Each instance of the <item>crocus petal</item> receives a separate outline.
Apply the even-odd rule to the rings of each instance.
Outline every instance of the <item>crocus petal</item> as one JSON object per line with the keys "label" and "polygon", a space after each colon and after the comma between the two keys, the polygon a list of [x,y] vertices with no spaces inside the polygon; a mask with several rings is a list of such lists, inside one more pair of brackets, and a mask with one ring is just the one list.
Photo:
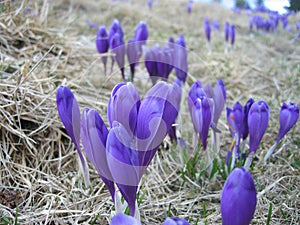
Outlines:
{"label": "crocus petal", "polygon": [[86,185],[90,184],[89,183],[89,177],[88,168],[84,157],[80,149],[80,112],[78,104],[73,94],[69,88],[64,86],[60,86],[57,91],[56,99],[58,112],[62,122],[63,123],[68,134],[75,145],[78,154],[81,161],[82,166],[84,174],[85,182]]}
{"label": "crocus petal", "polygon": [[190,225],[189,222],[182,218],[175,217],[173,218],[167,218],[162,225]]}
{"label": "crocus petal", "polygon": [[244,124],[244,107],[238,102],[236,102],[233,107],[233,109],[234,121],[235,125],[239,138],[239,140],[242,135]]}
{"label": "crocus petal", "polygon": [[228,42],[229,40],[230,30],[230,26],[228,22],[226,22],[225,25],[224,29],[225,35],[225,41]]}
{"label": "crocus petal", "polygon": [[175,44],[171,45],[174,50],[174,56],[173,54],[174,60],[173,59],[174,64],[174,68],[176,73],[176,75],[183,83],[185,83],[187,77],[188,69],[188,57],[187,53],[185,40],[183,35],[180,35],[178,39],[176,40]]}
{"label": "crocus petal", "polygon": [[124,35],[121,25],[118,19],[114,19],[110,27],[108,37],[109,42],[111,42],[111,40],[115,33],[119,33],[120,37],[120,39],[123,39]]}
{"label": "crocus petal", "polygon": [[112,37],[110,41],[110,48],[111,48],[113,53],[115,54],[114,59],[116,60],[119,67],[122,72],[123,80],[124,78],[124,68],[125,60],[126,48],[124,42],[124,41],[119,33],[115,33]]}
{"label": "crocus petal", "polygon": [[269,116],[269,107],[267,103],[263,101],[258,101],[260,102],[254,102],[249,111],[248,118],[248,123],[250,139],[249,144],[250,148],[250,152],[254,152],[256,151],[265,132],[268,126]]}
{"label": "crocus petal", "polygon": [[115,121],[113,124],[113,126],[109,132],[106,145],[107,151],[107,162],[115,183],[116,183],[122,195],[128,204],[130,211],[130,215],[133,216],[135,212],[135,205],[137,188],[141,177],[143,172],[145,171],[144,167],[139,168],[138,153],[135,149],[133,141],[131,137],[127,132],[125,128],[119,123]]}
{"label": "crocus petal", "polygon": [[106,157],[106,143],[108,132],[107,128],[97,111],[91,109],[85,108],[83,111],[81,123],[81,127],[82,143],[88,158],[95,167],[99,175],[107,186],[109,190],[114,202],[114,198],[115,190],[114,185],[113,178],[109,169]]}
{"label": "crocus petal", "polygon": [[256,206],[256,190],[254,182],[250,172],[243,168],[235,168],[228,177],[223,188],[222,193],[221,199],[221,203],[222,225],[249,225],[254,215],[255,210]]}
{"label": "crocus petal", "polygon": [[188,104],[190,113],[193,123],[195,131],[196,132],[198,133],[202,142],[204,150],[206,149],[207,145],[207,140],[209,129],[212,124],[212,122],[214,111],[214,103],[213,99],[209,98],[208,97],[205,92],[200,81],[196,81],[191,87],[188,97]]}
{"label": "crocus petal", "polygon": [[147,151],[154,150],[152,154],[148,155],[142,159],[142,165],[148,165],[153,157],[156,150],[159,146],[165,137],[172,124],[175,120],[178,114],[181,96],[181,91],[179,86],[166,83],[167,82],[159,82],[148,91],[141,103],[137,121],[137,130],[136,134],[137,140],[137,147],[140,152],[139,154],[143,155]]}
{"label": "crocus petal", "polygon": [[108,105],[108,118],[110,126],[112,127],[113,122],[116,121],[122,124],[126,129],[129,134],[133,137],[134,133],[135,133],[136,127],[137,115],[139,110],[140,104],[140,99],[139,94],[135,86],[130,82],[126,83],[121,83],[115,86],[110,97]]}
{"label": "crocus petal", "polygon": [[109,46],[108,36],[105,26],[100,26],[97,33],[96,40],[96,46],[99,53],[102,54],[108,52]]}
{"label": "crocus petal", "polygon": [[127,55],[128,61],[130,65],[131,74],[132,76],[132,81],[134,76],[135,71],[135,67],[139,60],[138,56],[137,47],[137,43],[135,39],[129,39],[127,47]]}
{"label": "crocus petal", "polygon": [[244,120],[243,133],[242,137],[244,141],[247,137],[249,133],[248,120],[248,114],[251,107],[254,102],[255,101],[251,98],[249,98],[249,99],[245,105],[244,108]]}
{"label": "crocus petal", "polygon": [[283,103],[280,113],[280,128],[276,142],[278,143],[284,136],[296,123],[299,117],[299,110],[298,106],[294,103],[290,102],[289,104],[285,103]]}
{"label": "crocus petal", "polygon": [[121,213],[118,214],[113,217],[111,222],[110,225],[141,225],[141,223],[131,216],[126,215]]}
{"label": "crocus petal", "polygon": [[56,99],[58,112],[62,122],[64,125],[68,134],[78,150],[79,149],[80,137],[80,112],[78,104],[73,94],[69,88],[64,86],[60,86],[57,91]]}
{"label": "crocus petal", "polygon": [[211,30],[209,20],[210,19],[206,18],[204,20],[204,26],[206,37],[208,42],[210,42],[211,38]]}

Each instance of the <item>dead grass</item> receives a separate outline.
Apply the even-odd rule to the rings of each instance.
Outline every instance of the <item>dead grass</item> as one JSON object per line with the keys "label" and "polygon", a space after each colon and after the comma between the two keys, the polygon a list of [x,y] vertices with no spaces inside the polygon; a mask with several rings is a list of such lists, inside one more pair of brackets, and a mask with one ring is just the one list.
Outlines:
{"label": "dead grass", "polygon": [[[187,15],[185,8],[186,1],[175,1],[171,4],[166,1],[158,1],[150,11],[142,1],[136,1],[112,3],[108,1],[57,1],[16,1],[10,5],[10,1],[0,1],[0,28],[0,69],[0,147],[0,217],[12,220],[17,217],[19,224],[92,224],[95,219],[95,224],[108,224],[111,217],[110,212],[113,208],[108,192],[90,164],[92,186],[86,190],[82,177],[78,172],[79,168],[74,147],[63,128],[56,111],[55,94],[57,86],[63,83],[73,89],[81,107],[95,107],[106,120],[106,107],[111,89],[121,78],[117,68],[109,77],[104,77],[101,62],[94,45],[96,30],[86,26],[85,19],[109,26],[113,18],[119,18],[126,34],[126,40],[133,36],[134,27],[141,19],[148,22],[150,33],[149,40],[167,41],[170,35],[176,38],[179,33],[185,34],[189,55],[189,76],[188,83],[184,88],[184,100],[190,86],[196,79],[213,84],[219,76],[224,79],[228,93],[227,105],[232,106],[237,99],[243,103],[251,96],[258,100],[265,99],[271,107],[271,118],[269,127],[255,159],[256,165],[252,173],[259,193],[257,209],[252,224],[265,224],[267,218],[269,205],[273,203],[273,212],[270,224],[299,224],[299,182],[299,163],[300,130],[298,125],[289,133],[281,147],[282,151],[265,166],[261,165],[258,161],[273,143],[276,137],[279,126],[278,117],[281,104],[285,101],[293,101],[299,105],[300,85],[300,50],[299,43],[291,43],[292,35],[280,29],[272,34],[256,32],[250,36],[248,29],[248,22],[246,14],[239,15],[215,5],[195,4],[191,15]],[[142,181],[140,192],[144,195],[140,209],[143,224],[160,224],[167,215],[185,217],[193,224],[197,221],[201,224],[220,224],[220,192],[225,181],[219,176],[213,181],[201,176],[197,182],[181,175],[185,163],[179,150],[170,146],[167,139],[164,148],[159,150]],[[203,20],[204,16],[221,21],[221,30],[226,20],[237,25],[237,38],[234,52],[224,55],[223,32],[212,34],[212,52],[208,53],[203,30]],[[179,120],[179,127],[182,137],[191,145],[192,127],[187,107],[184,101]],[[222,154],[225,154],[230,144],[230,136],[225,124],[225,115],[222,115],[220,123],[222,146]],[[142,63],[138,69],[136,85],[143,94],[151,85],[145,80],[146,72]],[[31,7],[31,14],[24,15],[25,7]],[[300,14],[291,17],[294,22],[300,20]]]}

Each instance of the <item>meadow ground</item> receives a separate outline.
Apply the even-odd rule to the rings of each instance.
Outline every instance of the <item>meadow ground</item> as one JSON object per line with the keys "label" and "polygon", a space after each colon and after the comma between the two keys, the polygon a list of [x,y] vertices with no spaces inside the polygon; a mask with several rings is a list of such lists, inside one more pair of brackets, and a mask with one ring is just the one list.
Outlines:
{"label": "meadow ground", "polygon": [[[284,139],[278,150],[281,151],[264,166],[261,162],[262,157],[273,144],[276,138],[279,127],[279,111],[282,103],[292,101],[300,105],[300,40],[292,41],[296,34],[282,29],[281,22],[278,29],[274,32],[249,31],[247,14],[244,10],[240,13],[227,10],[217,5],[194,4],[192,14],[186,12],[186,1],[157,1],[150,11],[144,1],[134,0],[128,1],[83,1],[77,0],[23,1],[0,1],[0,8],[0,141],[0,224],[108,224],[114,207],[107,190],[90,163],[91,186],[85,189],[75,149],[64,129],[56,109],[55,95],[57,87],[62,84],[67,85],[75,94],[81,108],[86,107],[96,108],[106,122],[107,104],[111,90],[122,78],[116,66],[111,74],[104,76],[102,63],[95,46],[95,39],[97,28],[88,27],[86,20],[108,27],[114,18],[118,18],[123,26],[126,41],[133,36],[135,26],[141,20],[147,21],[149,30],[149,43],[166,43],[170,36],[177,38],[180,33],[185,35],[189,56],[189,75],[183,93],[183,101],[178,122],[178,129],[183,139],[191,146],[192,142],[193,127],[188,110],[186,98],[190,86],[198,79],[204,84],[209,83],[213,85],[219,77],[223,79],[227,89],[227,106],[231,107],[236,100],[244,104],[250,96],[256,101],[264,100],[269,104],[271,112],[269,126],[253,163],[252,173],[258,193],[258,203],[252,224],[266,224],[270,207],[272,205],[270,224],[299,224],[300,191],[300,135],[299,122]],[[192,224],[221,224],[220,203],[220,194],[225,181],[219,173],[214,179],[209,179],[201,170],[206,162],[203,152],[198,158],[190,147],[185,154],[170,143],[167,137],[143,177],[140,187],[140,194],[142,201],[140,207],[142,224],[160,224],[168,216],[178,216],[186,218]],[[224,54],[224,41],[223,26],[226,21],[236,25],[236,41],[233,52]],[[203,27],[204,17],[219,20],[222,30],[212,32],[211,52],[208,50]],[[144,64],[138,65],[135,83],[142,96],[151,87]],[[231,138],[226,124],[225,109],[218,126],[221,131],[221,154],[224,158],[231,142]],[[294,27],[295,22],[300,20],[300,13],[289,16],[289,25]],[[169,79],[174,79],[174,72]],[[26,13],[29,6],[31,11]]]}

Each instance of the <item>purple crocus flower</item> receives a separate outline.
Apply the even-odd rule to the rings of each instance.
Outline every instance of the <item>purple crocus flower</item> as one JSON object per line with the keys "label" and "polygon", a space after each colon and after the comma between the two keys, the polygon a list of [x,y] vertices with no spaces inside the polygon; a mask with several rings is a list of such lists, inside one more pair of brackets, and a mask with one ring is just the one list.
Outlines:
{"label": "purple crocus flower", "polygon": [[249,133],[248,120],[248,114],[251,107],[254,102],[255,101],[251,98],[249,98],[249,99],[244,106],[244,123],[242,135],[243,140],[245,140],[247,137]]}
{"label": "purple crocus flower", "polygon": [[113,217],[111,222],[110,225],[141,225],[141,223],[131,216],[126,215],[121,213],[118,214]]}
{"label": "purple crocus flower", "polygon": [[131,77],[131,81],[133,82],[135,71],[136,64],[138,63],[139,59],[138,57],[137,44],[135,40],[136,39],[129,39],[127,47],[127,55],[128,61],[130,65]]}
{"label": "purple crocus flower", "polygon": [[159,77],[157,65],[157,55],[158,47],[156,46],[153,47],[148,49],[147,50],[145,54],[145,65],[151,79],[153,84],[155,84],[157,81]]}
{"label": "purple crocus flower", "polygon": [[[240,139],[241,139],[244,127],[244,107],[238,102],[236,102],[233,107],[233,109],[227,107],[227,123],[228,121],[230,131],[235,140],[235,147],[233,151],[233,156],[231,168],[234,168],[235,161],[239,156],[239,151]],[[231,154],[231,150],[229,150],[226,160],[226,164],[228,165],[230,158]]]}
{"label": "purple crocus flower", "polygon": [[146,22],[142,21],[141,20],[135,29],[135,31],[134,38],[137,43],[138,58],[139,59],[141,57],[142,53],[142,46],[147,44],[146,43],[148,38],[148,27]]}
{"label": "purple crocus flower", "polygon": [[186,220],[182,218],[174,217],[172,218],[167,218],[162,225],[190,225],[190,223]]}
{"label": "purple crocus flower", "polygon": [[187,7],[187,12],[190,14],[192,11],[192,3],[190,2],[188,2]]}
{"label": "purple crocus flower", "polygon": [[60,86],[57,90],[56,98],[57,108],[60,118],[65,128],[67,133],[70,137],[75,146],[81,162],[83,170],[85,181],[86,186],[90,185],[89,184],[89,175],[87,165],[84,157],[80,149],[80,112],[78,104],[73,94],[69,88],[65,86]]}
{"label": "purple crocus flower", "polygon": [[113,179],[110,171],[108,167],[106,156],[106,145],[108,130],[102,119],[96,110],[88,109],[90,108],[85,108],[82,114],[81,127],[82,143],[89,161],[94,165],[99,175],[108,188],[114,202],[115,191]]}
{"label": "purple crocus flower", "polygon": [[248,122],[250,141],[249,139],[250,152],[256,152],[257,148],[258,148],[262,138],[268,126],[270,111],[269,113],[269,108],[268,104],[264,101],[260,101],[252,104],[248,114]]}
{"label": "purple crocus flower", "polygon": [[213,22],[213,26],[215,30],[220,30],[220,26],[218,20],[214,20]]}
{"label": "purple crocus flower", "polygon": [[159,76],[160,76],[164,79],[162,80],[167,80],[173,68],[173,57],[172,50],[168,45],[163,47],[158,50],[157,59],[157,67]]}
{"label": "purple crocus flower", "polygon": [[231,39],[231,46],[233,46],[235,41],[235,25],[231,25],[231,29],[230,33]]}
{"label": "purple crocus flower", "polygon": [[124,198],[128,204],[130,211],[130,215],[134,215],[135,209],[136,192],[140,180],[147,167],[150,163],[156,152],[159,146],[165,137],[178,113],[180,101],[180,88],[176,85],[168,84],[164,82],[159,82],[149,90],[142,101],[140,102],[138,94],[135,87],[130,83],[117,85],[112,92],[108,107],[108,119],[111,126],[107,139],[106,145],[108,166],[114,181],[117,185]]}
{"label": "purple crocus flower", "polygon": [[123,40],[124,36],[123,30],[120,23],[118,19],[114,19],[110,27],[108,37],[109,42],[111,42],[111,40],[115,34],[115,33],[119,33],[120,37],[121,40],[122,38]]}
{"label": "purple crocus flower", "polygon": [[299,108],[295,103],[289,102],[291,103],[283,103],[283,104],[280,111],[280,127],[278,135],[275,143],[270,149],[266,155],[264,159],[265,163],[272,154],[273,152],[276,148],[279,143],[286,134],[296,123],[299,117]]}
{"label": "purple crocus flower", "polygon": [[210,19],[206,18],[204,20],[204,28],[206,36],[207,41],[210,42],[211,38],[211,29],[210,25],[209,20]]}
{"label": "purple crocus flower", "polygon": [[291,102],[289,103],[283,103],[280,113],[280,128],[276,142],[279,143],[280,141],[285,135],[296,123],[299,117],[299,108],[296,103]]}
{"label": "purple crocus flower", "polygon": [[205,150],[206,150],[207,144],[207,140],[209,129],[212,123],[214,111],[214,103],[212,98],[207,97],[207,96],[204,90],[200,81],[196,81],[191,87],[188,97],[188,104],[191,117],[193,122],[194,128],[196,133],[198,133],[202,142],[203,148]]}
{"label": "purple crocus flower", "polygon": [[182,33],[176,41],[172,48],[173,48],[174,52],[173,56],[174,58],[173,63],[174,61],[174,67],[176,74],[177,78],[182,82],[185,83],[187,77],[188,69],[188,57],[186,47],[185,39]]}
{"label": "purple crocus flower", "polygon": [[222,225],[249,225],[254,215],[255,210],[257,201],[256,194],[256,190],[254,182],[252,177],[248,170],[241,168],[235,168],[228,177],[223,188],[221,198],[221,203]]}
{"label": "purple crocus flower", "polygon": [[110,43],[110,47],[112,51],[115,55],[113,58],[117,63],[121,71],[121,74],[124,81],[125,79],[125,73],[124,69],[125,59],[125,55],[126,51],[124,41],[121,36],[120,33],[115,33],[112,38]]}
{"label": "purple crocus flower", "polygon": [[151,9],[152,9],[153,4],[153,0],[148,0],[147,3],[147,4],[150,10]]}
{"label": "purple crocus flower", "polygon": [[[100,54],[103,54],[108,52],[109,46],[108,35],[105,26],[100,26],[97,33],[96,40],[96,45],[97,49]],[[101,56],[101,59],[103,63],[104,67],[104,72],[106,75],[106,68],[107,60],[107,56]]]}
{"label": "purple crocus flower", "polygon": [[230,28],[230,24],[226,21],[224,29],[225,35],[225,42],[229,43],[227,42],[229,42]]}

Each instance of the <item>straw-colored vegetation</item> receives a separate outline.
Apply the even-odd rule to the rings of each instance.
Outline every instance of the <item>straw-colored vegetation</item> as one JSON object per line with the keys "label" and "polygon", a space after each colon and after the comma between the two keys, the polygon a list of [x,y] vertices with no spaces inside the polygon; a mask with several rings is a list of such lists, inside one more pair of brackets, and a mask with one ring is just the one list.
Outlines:
{"label": "straw-colored vegetation", "polygon": [[[227,105],[231,107],[236,100],[244,104],[249,97],[267,101],[271,109],[270,123],[261,145],[257,152],[252,172],[258,192],[258,204],[252,224],[266,224],[270,203],[273,207],[270,224],[299,224],[300,191],[300,130],[298,125],[285,137],[277,155],[265,166],[261,164],[262,157],[274,142],[279,128],[279,110],[284,101],[292,101],[300,105],[300,43],[291,41],[295,35],[280,28],[274,33],[255,32],[250,35],[248,27],[248,18],[245,12],[238,14],[215,5],[193,4],[193,12],[189,15],[186,11],[186,1],[157,1],[150,11],[144,1],[135,0],[127,1],[68,0],[42,1],[0,1],[0,187],[0,224],[12,224],[16,219],[18,224],[108,224],[111,218],[111,212],[114,208],[107,190],[90,163],[91,187],[85,188],[75,149],[65,131],[57,113],[55,98],[56,88],[62,83],[73,90],[81,108],[86,106],[97,109],[106,121],[106,108],[110,92],[114,85],[122,80],[116,65],[111,75],[104,76],[102,63],[95,46],[95,37],[97,29],[88,27],[85,22],[86,19],[108,27],[114,18],[118,18],[123,26],[126,40],[133,36],[135,26],[141,20],[148,22],[151,43],[157,42],[165,43],[171,35],[175,38],[181,33],[185,35],[189,56],[189,77],[183,93],[183,102],[178,123],[181,136],[191,147],[193,129],[186,103],[187,93],[191,84],[197,79],[213,85],[220,76],[226,84],[228,98]],[[189,175],[186,167],[187,159],[181,151],[171,146],[167,138],[153,160],[140,185],[140,193],[143,197],[140,207],[142,224],[160,224],[168,216],[178,216],[186,218],[193,224],[221,224],[220,203],[220,193],[225,180],[219,175],[212,181],[204,175],[196,179]],[[226,20],[237,25],[236,44],[232,53],[224,55],[223,25]],[[212,51],[208,52],[203,26],[204,16],[220,21],[221,31],[212,33]],[[221,132],[221,153],[225,156],[231,142],[224,111],[219,126]],[[142,94],[151,87],[144,65],[140,62],[135,83]],[[195,172],[199,173],[205,159],[204,153],[195,164]],[[294,21],[300,21],[300,13],[290,16],[290,26],[294,26]],[[189,149],[189,166],[194,158],[193,150]],[[25,14],[27,7],[31,7],[31,12]]]}

